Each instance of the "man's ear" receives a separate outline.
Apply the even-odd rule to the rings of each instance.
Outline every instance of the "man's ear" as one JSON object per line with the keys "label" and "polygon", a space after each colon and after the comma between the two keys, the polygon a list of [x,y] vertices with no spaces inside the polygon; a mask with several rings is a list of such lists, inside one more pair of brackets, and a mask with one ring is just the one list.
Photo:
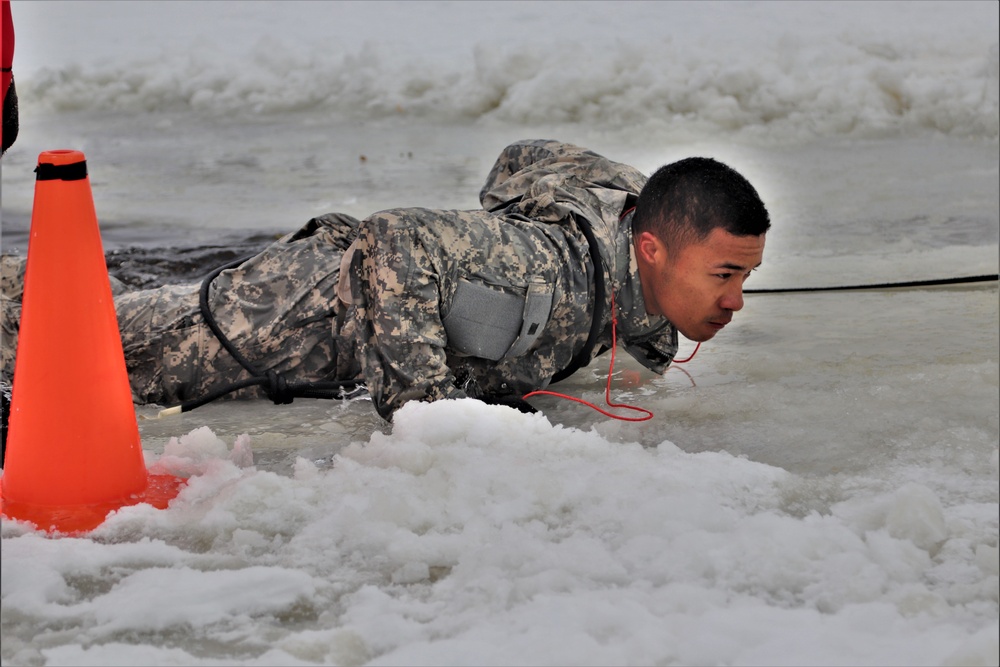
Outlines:
{"label": "man's ear", "polygon": [[638,260],[642,263],[653,265],[665,261],[667,253],[665,245],[656,235],[648,231],[644,231],[635,238],[636,251]]}

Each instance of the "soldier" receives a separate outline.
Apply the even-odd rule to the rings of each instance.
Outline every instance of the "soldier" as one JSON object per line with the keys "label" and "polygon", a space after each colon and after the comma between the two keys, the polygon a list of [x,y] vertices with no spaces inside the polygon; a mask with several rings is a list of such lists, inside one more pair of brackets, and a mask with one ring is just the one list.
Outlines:
{"label": "soldier", "polygon": [[[522,396],[569,376],[611,346],[613,325],[625,349],[648,369],[662,374],[676,354],[678,332],[695,341],[709,340],[743,307],[742,284],[761,259],[770,216],[753,187],[736,171],[710,158],[691,158],[665,166],[648,179],[635,169],[570,144],[540,140],[514,143],[503,150],[480,193],[482,210],[450,211],[415,208],[381,211],[361,221],[342,214],[322,215],[249,259],[214,272],[205,282],[117,294],[115,301],[134,401],[168,405],[231,390],[236,382],[267,378],[237,393],[288,403],[304,383],[319,387],[354,381],[366,385],[379,414],[387,420],[406,401],[469,397],[532,411]],[[3,370],[9,379],[19,310],[16,281],[5,279]]]}

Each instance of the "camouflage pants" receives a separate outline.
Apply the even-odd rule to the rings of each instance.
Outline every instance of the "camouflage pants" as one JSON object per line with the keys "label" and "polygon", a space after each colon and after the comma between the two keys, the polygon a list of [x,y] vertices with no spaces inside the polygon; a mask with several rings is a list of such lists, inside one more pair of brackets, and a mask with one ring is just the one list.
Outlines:
{"label": "camouflage pants", "polygon": [[[348,216],[333,214],[311,220],[304,228],[277,241],[257,255],[217,276],[208,291],[209,308],[221,329],[237,349],[262,372],[274,370],[297,382],[337,378],[352,379],[357,373],[354,360],[343,354],[339,362],[334,340],[338,302],[336,296],[341,256],[356,233],[358,221]],[[115,285],[115,306],[134,402],[170,405],[202,396],[216,388],[250,376],[224,348],[205,322],[198,305],[201,282],[128,292]],[[2,264],[2,359],[4,380],[13,376],[24,268],[23,258],[4,257]],[[250,388],[233,395],[263,396],[262,389]]]}

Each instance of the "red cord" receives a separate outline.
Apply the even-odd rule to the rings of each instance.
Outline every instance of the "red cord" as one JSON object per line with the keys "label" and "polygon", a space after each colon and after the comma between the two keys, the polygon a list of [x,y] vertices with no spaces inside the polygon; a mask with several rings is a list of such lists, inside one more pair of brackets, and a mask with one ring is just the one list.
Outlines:
{"label": "red cord", "polygon": [[684,363],[691,361],[697,353],[700,348],[701,342],[698,342],[694,350],[688,358],[681,360],[673,359],[673,363],[677,364]]}
{"label": "red cord", "polygon": [[[639,422],[649,420],[654,416],[652,412],[644,408],[618,403],[613,403],[610,396],[611,384],[615,360],[615,351],[617,346],[616,333],[617,318],[615,313],[614,296],[612,292],[611,299],[612,323],[612,336],[611,357],[605,395],[606,404],[610,407],[630,410],[643,413],[642,417],[629,417],[613,414],[594,404],[579,398],[556,392],[541,390],[530,392],[524,395],[524,399],[539,395],[548,395],[566,399],[586,405],[608,417],[624,421]],[[692,354],[686,361],[695,356]]]}
{"label": "red cord", "polygon": [[[556,392],[545,390],[538,390],[527,393],[521,398],[526,399],[533,396],[548,395],[566,399],[585,405],[611,418],[626,421],[637,422],[649,420],[654,416],[652,412],[640,407],[611,402],[610,394],[615,358],[615,351],[617,346],[616,333],[617,319],[615,309],[614,295],[612,291],[611,298],[612,328],[612,336],[611,357],[605,395],[606,404],[610,407],[625,409],[643,413],[642,417],[629,417],[613,414],[583,399]],[[682,360],[674,360],[674,363],[685,363],[693,359],[700,347],[700,341],[690,356]],[[622,219],[635,208],[634,206],[622,213],[620,219]]]}

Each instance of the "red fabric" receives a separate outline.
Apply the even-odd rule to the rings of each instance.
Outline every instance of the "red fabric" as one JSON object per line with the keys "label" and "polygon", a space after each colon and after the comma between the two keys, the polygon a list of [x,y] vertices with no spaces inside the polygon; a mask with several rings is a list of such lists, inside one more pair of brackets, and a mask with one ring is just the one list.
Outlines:
{"label": "red fabric", "polygon": [[14,30],[10,7],[10,0],[2,0],[2,67],[4,70],[2,73],[2,89],[4,99],[12,78],[12,71],[6,71],[11,69],[13,60],[14,50]]}

